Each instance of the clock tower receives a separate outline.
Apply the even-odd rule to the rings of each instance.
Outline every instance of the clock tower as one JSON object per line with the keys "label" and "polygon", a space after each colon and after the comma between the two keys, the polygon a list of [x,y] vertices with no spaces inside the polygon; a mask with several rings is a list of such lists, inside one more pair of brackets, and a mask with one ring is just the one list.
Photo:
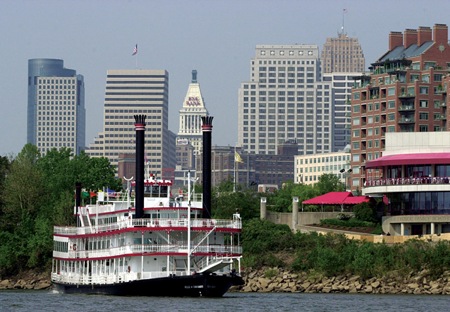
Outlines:
{"label": "clock tower", "polygon": [[192,145],[194,155],[200,154],[202,150],[202,122],[201,117],[209,115],[208,114],[201,92],[200,85],[197,80],[197,70],[192,70],[192,78],[185,97],[182,108],[179,112],[179,129],[177,137],[177,145]]}

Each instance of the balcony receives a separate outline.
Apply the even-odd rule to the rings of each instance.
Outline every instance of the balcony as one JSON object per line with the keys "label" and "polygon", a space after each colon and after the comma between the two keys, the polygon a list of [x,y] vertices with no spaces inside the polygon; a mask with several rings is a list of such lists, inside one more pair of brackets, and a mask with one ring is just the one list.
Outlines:
{"label": "balcony", "polygon": [[403,93],[399,95],[400,100],[401,99],[414,98],[415,98],[415,94],[413,93]]}
{"label": "balcony", "polygon": [[414,118],[401,118],[398,120],[398,124],[410,124],[415,123],[415,122]]}
{"label": "balcony", "polygon": [[414,111],[415,109],[414,105],[402,105],[398,107],[398,111],[400,112],[401,111]]}

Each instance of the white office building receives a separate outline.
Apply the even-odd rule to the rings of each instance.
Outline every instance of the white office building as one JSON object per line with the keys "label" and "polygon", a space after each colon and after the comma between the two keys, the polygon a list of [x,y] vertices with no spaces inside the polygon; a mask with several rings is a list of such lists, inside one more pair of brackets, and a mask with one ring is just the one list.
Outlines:
{"label": "white office building", "polygon": [[28,62],[28,99],[27,122],[27,142],[36,146],[40,152],[44,154],[52,149],[70,148],[74,154],[79,154],[85,147],[85,103],[84,80],[82,75],[77,75],[75,70],[64,68],[63,60],[57,59],[30,59]]}
{"label": "white office building", "polygon": [[145,146],[145,156],[149,170],[159,178],[167,168],[175,169],[175,139],[168,129],[169,89],[169,76],[166,70],[146,70],[136,69],[134,70],[108,70],[107,75],[104,108],[104,121],[103,130],[89,147],[87,154],[94,157],[107,157],[113,166],[118,166],[119,155],[135,153],[135,122],[134,115],[146,115]]}
{"label": "white office building", "polygon": [[351,171],[350,168],[350,150],[346,150],[344,151],[331,153],[308,155],[295,156],[295,165],[294,169],[295,175],[294,179],[295,183],[300,183],[310,185],[312,185],[318,182],[320,177],[324,174],[335,174],[349,190],[350,186],[349,180]]}
{"label": "white office building", "polygon": [[332,151],[335,152],[342,151],[350,144],[351,124],[351,91],[354,84],[354,77],[361,76],[360,72],[335,72],[323,74],[323,81],[331,83],[333,92],[333,117],[334,121],[332,125],[333,141],[333,146]]}
{"label": "white office building", "polygon": [[331,82],[322,82],[321,79],[319,50],[317,45],[257,45],[255,57],[250,60],[250,77],[249,81],[241,83],[238,99],[238,145],[248,153],[263,154],[277,154],[277,146],[286,142],[298,142],[299,155],[331,152],[333,147],[332,126],[333,115]]}

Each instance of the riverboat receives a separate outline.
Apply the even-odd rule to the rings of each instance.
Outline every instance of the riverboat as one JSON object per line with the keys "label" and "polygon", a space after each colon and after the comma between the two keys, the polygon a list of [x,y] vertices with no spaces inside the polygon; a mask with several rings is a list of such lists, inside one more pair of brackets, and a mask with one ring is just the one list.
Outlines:
{"label": "riverboat", "polygon": [[[66,293],[78,293],[135,296],[190,296],[221,297],[233,286],[243,285],[243,280],[240,274],[240,262],[242,255],[240,236],[242,225],[240,216],[237,212],[228,220],[214,219],[210,218],[210,179],[204,175],[204,194],[191,193],[191,180],[189,176],[187,192],[178,191],[176,195],[172,196],[172,181],[159,179],[148,173],[144,175],[144,158],[143,153],[145,121],[145,116],[135,116],[137,137],[136,180],[127,180],[126,191],[120,193],[98,192],[96,204],[81,205],[81,186],[77,184],[75,212],[77,226],[55,226],[53,235],[54,245],[51,279],[56,289]],[[210,135],[211,124],[207,129],[206,136]],[[205,122],[211,122],[212,117],[205,117]],[[205,154],[210,155],[208,149]]]}

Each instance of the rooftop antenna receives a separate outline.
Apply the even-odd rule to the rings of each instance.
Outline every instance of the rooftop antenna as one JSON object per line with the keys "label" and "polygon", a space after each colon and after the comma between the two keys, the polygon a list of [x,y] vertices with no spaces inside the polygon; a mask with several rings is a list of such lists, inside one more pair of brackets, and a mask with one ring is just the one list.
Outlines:
{"label": "rooftop antenna", "polygon": [[345,19],[344,19],[346,12],[347,14],[347,9],[344,8],[342,14],[342,19],[341,34],[344,35],[345,35],[345,22],[344,24]]}

